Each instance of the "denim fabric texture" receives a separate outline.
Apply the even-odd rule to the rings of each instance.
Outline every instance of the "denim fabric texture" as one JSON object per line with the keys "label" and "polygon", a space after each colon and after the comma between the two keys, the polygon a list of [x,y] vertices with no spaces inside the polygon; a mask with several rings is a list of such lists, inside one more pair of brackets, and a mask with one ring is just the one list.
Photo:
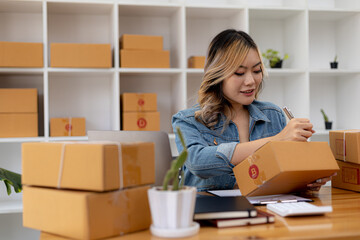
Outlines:
{"label": "denim fabric texture", "polygon": [[[180,111],[172,117],[172,125],[175,133],[178,126],[183,133],[189,154],[183,170],[184,172],[185,185],[197,187],[198,191],[214,190],[221,189],[233,189],[236,182],[232,169],[234,165],[230,163],[234,151],[236,146],[239,142],[239,136],[237,127],[231,120],[222,133],[225,122],[225,116],[221,116],[220,120],[214,129],[210,129],[195,119],[194,115],[196,111],[200,109],[198,105],[193,106],[195,107]],[[277,134],[286,126],[286,119],[284,114],[280,108],[272,103],[259,101],[255,100],[253,103],[247,106],[250,115],[249,124],[249,131],[250,141],[272,136]],[[175,140],[179,153],[183,150],[177,134]]]}

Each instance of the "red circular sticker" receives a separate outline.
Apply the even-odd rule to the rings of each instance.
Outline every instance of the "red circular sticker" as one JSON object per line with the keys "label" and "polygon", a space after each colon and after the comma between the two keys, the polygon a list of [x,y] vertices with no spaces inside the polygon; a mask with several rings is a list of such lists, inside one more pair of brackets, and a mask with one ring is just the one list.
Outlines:
{"label": "red circular sticker", "polygon": [[72,130],[72,125],[70,124],[66,124],[65,128],[66,130],[67,131],[68,131]]}
{"label": "red circular sticker", "polygon": [[249,168],[249,175],[252,179],[256,179],[259,175],[259,170],[257,166],[258,165],[252,164]]}
{"label": "red circular sticker", "polygon": [[144,118],[140,118],[139,120],[138,118],[137,124],[139,128],[145,128],[147,124],[146,120]]}
{"label": "red circular sticker", "polygon": [[142,106],[146,103],[145,102],[143,99],[139,99],[138,101],[138,105],[141,106]]}

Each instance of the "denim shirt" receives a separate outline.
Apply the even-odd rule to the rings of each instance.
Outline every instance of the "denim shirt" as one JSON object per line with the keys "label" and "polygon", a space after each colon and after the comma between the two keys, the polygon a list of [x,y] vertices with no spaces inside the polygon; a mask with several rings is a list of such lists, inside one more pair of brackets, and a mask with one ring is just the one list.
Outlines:
{"label": "denim shirt", "polygon": [[[183,169],[184,173],[185,185],[192,186],[196,186],[198,191],[214,190],[219,189],[233,189],[236,182],[232,169],[235,166],[230,162],[236,146],[239,142],[239,136],[237,127],[232,120],[222,133],[225,122],[225,116],[222,115],[219,122],[215,125],[214,129],[210,129],[195,119],[195,112],[200,109],[198,105],[194,107],[180,111],[172,117],[172,125],[175,133],[178,126],[181,129],[188,149],[188,158]],[[251,141],[276,135],[285,127],[286,123],[285,117],[281,109],[272,103],[256,101],[247,106],[249,113],[249,141]],[[176,144],[179,152],[182,152],[182,146],[176,134]]]}

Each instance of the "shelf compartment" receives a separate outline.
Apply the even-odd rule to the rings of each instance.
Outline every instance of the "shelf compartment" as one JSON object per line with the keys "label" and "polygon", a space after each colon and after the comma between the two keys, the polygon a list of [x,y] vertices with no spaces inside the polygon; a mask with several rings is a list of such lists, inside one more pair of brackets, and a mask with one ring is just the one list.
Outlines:
{"label": "shelf compartment", "polygon": [[0,23],[0,41],[27,42],[36,42],[43,43],[43,26],[42,3],[41,1],[36,2],[34,1],[2,1],[0,4]]}
{"label": "shelf compartment", "polygon": [[[268,49],[273,49],[279,51],[281,58],[286,52],[289,56],[289,58],[283,62],[283,68],[298,69],[305,69],[307,66],[308,57],[307,50],[308,49],[307,42],[307,29],[306,25],[307,21],[307,12],[304,10],[283,10],[279,9],[275,10],[253,9],[249,9],[250,26],[249,33],[255,41],[262,52],[264,52]],[[269,62],[265,59],[266,66]]]}
{"label": "shelf compartment", "polygon": [[43,73],[32,71],[23,72],[17,71],[0,71],[0,88],[37,88],[38,104],[38,136],[44,136],[44,80]]}
{"label": "shelf compartment", "polygon": [[200,88],[200,86],[202,82],[203,72],[196,72],[196,74],[192,73],[188,73],[187,76],[187,87],[186,96],[187,102],[186,100],[187,108],[193,107],[192,106],[197,103],[198,97],[198,92]]}
{"label": "shelf compartment", "polygon": [[49,120],[54,117],[58,118],[69,117],[86,117],[86,130],[116,130],[115,126],[119,125],[118,124],[117,116],[119,112],[115,108],[116,101],[119,101],[119,95],[115,90],[117,85],[115,77],[115,73],[109,72],[49,72],[49,84]]}
{"label": "shelf compartment", "polygon": [[118,26],[119,38],[124,34],[151,35],[163,36],[163,50],[170,50],[170,68],[179,68],[183,66],[181,61],[184,50],[182,40],[184,26],[182,26],[183,20],[183,10],[180,6],[174,5],[167,6],[159,5],[158,6],[125,4],[119,4],[118,14],[119,14],[118,20],[119,20]]}
{"label": "shelf compartment", "polygon": [[324,109],[329,118],[329,120],[333,122],[332,129],[359,129],[360,115],[359,111],[356,111],[356,105],[360,100],[359,94],[360,88],[360,74],[335,75],[333,76],[326,75],[324,76],[316,74],[310,74],[310,117],[315,129],[321,130],[325,130],[324,121],[320,109]]}
{"label": "shelf compartment", "polygon": [[309,116],[308,108],[309,104],[309,93],[308,78],[306,73],[293,73],[291,76],[288,74],[284,76],[277,75],[273,76],[270,73],[269,78],[264,78],[263,88],[259,95],[259,100],[271,102],[277,105],[281,108],[286,105],[291,110],[295,117],[308,118]]}
{"label": "shelf compartment", "polygon": [[247,31],[247,26],[245,9],[241,8],[233,7],[220,8],[202,7],[187,7],[186,10],[186,68],[187,66],[187,61],[190,56],[205,56],[207,52],[207,49],[211,41],[217,34],[226,29],[232,28],[233,29]]}
{"label": "shelf compartment", "polygon": [[76,43],[99,44],[111,44],[111,48],[114,49],[114,37],[114,26],[113,22],[114,14],[114,5],[110,3],[88,3],[80,2],[76,3],[64,2],[48,2],[47,4],[48,48],[48,61],[50,65],[50,47],[51,43]]}
{"label": "shelf compartment", "polygon": [[184,79],[183,81],[184,76],[180,73],[174,74],[169,75],[165,74],[129,73],[120,73],[120,94],[127,92],[134,93],[157,93],[157,111],[160,112],[160,130],[166,132],[172,132],[171,119],[173,114],[186,107],[183,103],[185,102],[185,92]]}
{"label": "shelf compartment", "polygon": [[314,69],[330,69],[330,64],[334,59],[335,55],[338,55],[339,69],[359,69],[358,62],[360,35],[353,32],[354,29],[360,29],[360,14],[351,12],[318,11],[310,11],[309,14],[310,19],[309,22],[309,66]]}

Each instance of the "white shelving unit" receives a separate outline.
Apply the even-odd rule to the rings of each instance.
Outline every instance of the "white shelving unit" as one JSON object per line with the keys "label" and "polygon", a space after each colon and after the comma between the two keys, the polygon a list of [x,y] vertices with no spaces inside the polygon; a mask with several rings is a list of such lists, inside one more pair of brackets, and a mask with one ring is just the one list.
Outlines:
{"label": "white shelving unit", "polygon": [[[291,109],[296,117],[307,117],[311,119],[317,132],[313,139],[327,137],[328,133],[324,128],[320,108],[326,111],[333,122],[333,128],[338,129],[360,128],[360,113],[354,105],[360,101],[360,67],[358,57],[360,53],[360,1],[356,0],[30,0],[18,1],[0,1],[0,41],[42,42],[44,46],[44,68],[0,68],[0,88],[37,88],[39,95],[39,138],[0,138],[0,166],[21,173],[21,142],[33,141],[87,140],[87,137],[58,137],[54,138],[49,136],[49,119],[53,117],[81,116],[86,118],[87,130],[119,130],[121,122],[119,97],[122,92],[155,92],[158,96],[158,106],[161,116],[161,130],[169,133],[170,141],[175,141],[171,125],[171,116],[180,110],[195,104],[203,73],[202,69],[187,69],[187,58],[193,55],[205,55],[211,39],[218,33],[227,28],[232,28],[247,31],[252,36],[263,52],[269,48],[279,50],[281,54],[290,54],[282,69],[267,69],[269,76],[264,79],[265,87],[259,99],[273,102],[281,106],[286,105]],[[162,35],[164,39],[164,49],[170,51],[170,69],[136,69],[119,67],[119,38],[124,33],[134,34]],[[113,67],[109,69],[88,69],[50,68],[49,46],[54,42],[81,43],[111,43],[113,55]],[[21,221],[21,194],[15,194],[9,198],[6,194],[4,188],[0,188],[0,225],[4,226],[6,219],[13,215],[13,221]],[[338,55],[339,69],[330,69],[329,62]],[[7,234],[14,239],[23,239],[23,235],[17,238]],[[7,227],[8,232],[14,228]]]}

